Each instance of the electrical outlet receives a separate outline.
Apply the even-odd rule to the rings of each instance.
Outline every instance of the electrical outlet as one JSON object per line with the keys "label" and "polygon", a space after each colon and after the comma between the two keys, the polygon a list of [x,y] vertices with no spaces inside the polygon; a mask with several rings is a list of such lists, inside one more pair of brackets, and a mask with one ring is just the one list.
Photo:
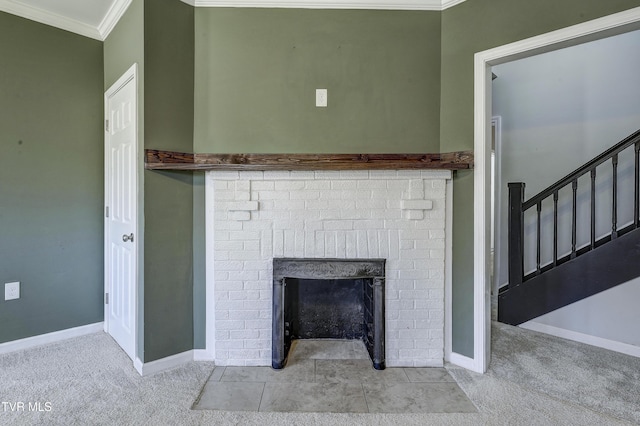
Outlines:
{"label": "electrical outlet", "polygon": [[10,283],[5,283],[5,300],[10,300],[19,299],[20,297],[20,282],[12,282]]}
{"label": "electrical outlet", "polygon": [[328,96],[327,89],[316,89],[316,107],[327,107],[327,98]]}

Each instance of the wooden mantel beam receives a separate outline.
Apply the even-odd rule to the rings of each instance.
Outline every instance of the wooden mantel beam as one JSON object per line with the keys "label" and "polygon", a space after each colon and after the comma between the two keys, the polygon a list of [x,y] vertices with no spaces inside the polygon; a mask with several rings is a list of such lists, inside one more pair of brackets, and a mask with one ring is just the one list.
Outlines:
{"label": "wooden mantel beam", "polygon": [[405,169],[444,169],[453,170],[473,168],[473,151],[462,151],[446,153],[416,154],[203,154],[197,154],[146,149],[145,154],[145,168],[149,170],[251,170],[255,171],[276,170],[360,170],[375,169],[382,170]]}

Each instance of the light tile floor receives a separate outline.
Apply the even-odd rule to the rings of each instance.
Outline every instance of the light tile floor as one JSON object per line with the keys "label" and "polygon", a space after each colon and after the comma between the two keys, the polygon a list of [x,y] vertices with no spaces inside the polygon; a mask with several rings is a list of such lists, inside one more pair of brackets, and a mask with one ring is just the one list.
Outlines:
{"label": "light tile floor", "polygon": [[269,367],[216,367],[192,408],[199,410],[285,412],[394,413],[465,413],[478,411],[444,368],[388,368],[380,371],[374,370],[364,345],[358,341],[324,340],[297,340],[292,346],[287,364],[283,370],[275,370]]}

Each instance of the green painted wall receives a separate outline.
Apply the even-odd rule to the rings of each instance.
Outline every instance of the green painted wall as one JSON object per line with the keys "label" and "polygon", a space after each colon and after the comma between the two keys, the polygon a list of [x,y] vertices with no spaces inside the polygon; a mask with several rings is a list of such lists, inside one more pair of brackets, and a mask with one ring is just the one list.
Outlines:
{"label": "green painted wall", "polygon": [[0,12],[0,285],[13,281],[21,281],[21,298],[7,302],[0,296],[0,343],[102,321],[103,266],[102,209],[103,200],[102,89],[102,43],[74,34]]}
{"label": "green painted wall", "polygon": [[194,349],[206,349],[206,254],[205,221],[205,172],[193,172],[193,183],[193,305]]}
{"label": "green painted wall", "polygon": [[[144,0],[133,0],[126,12],[104,42],[104,91],[111,87],[134,63],[138,63],[138,140],[139,144],[138,179],[139,190],[138,199],[138,241],[139,259],[144,259],[144,165],[143,160],[145,123],[144,122],[144,89],[145,85],[144,46]],[[142,361],[144,352],[144,263],[139,260],[138,269],[138,281],[143,285],[139,285],[137,296],[137,355]]]}
{"label": "green painted wall", "polygon": [[[349,152],[439,152],[440,79],[440,12],[267,9],[235,9],[201,8],[196,10],[195,152],[304,152],[344,153]],[[315,108],[315,92],[317,88],[328,88],[328,108]]]}
{"label": "green painted wall", "polygon": [[[638,6],[640,2],[636,0],[612,0],[604,2],[587,2],[580,0],[566,0],[561,2],[550,0],[531,1],[523,0],[469,0],[442,12],[442,43],[441,120],[440,148],[442,152],[473,149],[473,55],[478,52]],[[473,177],[471,172],[458,172],[454,180],[453,271],[453,351],[473,357],[473,310],[468,308],[473,307]]]}
{"label": "green painted wall", "polygon": [[[194,177],[192,172],[168,172],[146,171],[144,179],[145,230],[144,285],[145,363],[194,348],[193,285],[193,183]],[[194,8],[178,0],[144,0],[145,110],[145,148],[163,149],[189,152],[193,151],[194,108]]]}

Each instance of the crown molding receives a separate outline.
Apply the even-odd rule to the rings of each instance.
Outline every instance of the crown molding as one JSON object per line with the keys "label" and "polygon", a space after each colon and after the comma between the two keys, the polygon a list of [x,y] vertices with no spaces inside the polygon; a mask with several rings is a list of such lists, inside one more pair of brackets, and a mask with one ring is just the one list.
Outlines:
{"label": "crown molding", "polygon": [[388,10],[417,10],[440,11],[456,5],[467,0],[357,0],[180,0],[195,7],[232,7],[275,8],[293,8],[316,9],[365,9]]}
{"label": "crown molding", "polygon": [[101,36],[101,40],[105,40],[124,14],[132,2],[132,0],[116,0],[112,5],[100,24],[98,25],[97,30]]}
{"label": "crown molding", "polygon": [[[461,3],[467,0],[309,0],[180,0],[194,7],[221,7],[244,8],[293,8],[316,9],[362,9],[385,10],[414,10],[441,11]],[[97,40],[104,41],[130,6],[132,0],[116,0],[111,7],[101,22],[97,27],[39,8],[8,0],[0,0],[0,10],[17,16],[55,27]]]}
{"label": "crown molding", "polygon": [[82,22],[57,14],[38,8],[18,3],[8,0],[0,0],[0,11],[6,12],[24,18],[72,32],[83,36],[102,41],[102,37],[97,28]]}
{"label": "crown molding", "polygon": [[442,5],[441,10],[444,10],[457,5],[467,0],[442,0]]}

